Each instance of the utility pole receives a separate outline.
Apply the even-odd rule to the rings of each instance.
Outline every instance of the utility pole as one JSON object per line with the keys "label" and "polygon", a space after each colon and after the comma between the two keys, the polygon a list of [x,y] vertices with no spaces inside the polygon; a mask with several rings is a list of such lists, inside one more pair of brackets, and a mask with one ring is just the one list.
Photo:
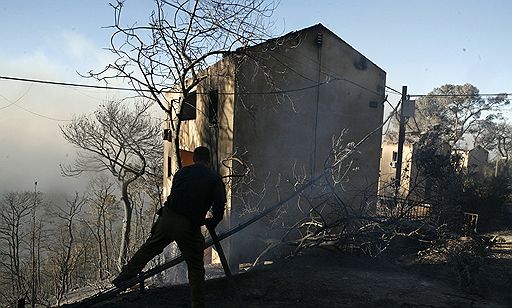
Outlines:
{"label": "utility pole", "polygon": [[401,183],[401,173],[402,167],[403,151],[403,147],[405,140],[405,121],[406,117],[404,113],[404,105],[406,104],[407,96],[407,86],[402,86],[402,93],[400,113],[399,128],[398,143],[396,167],[395,184],[395,198],[398,197]]}
{"label": "utility pole", "polygon": [[35,248],[36,238],[36,218],[37,194],[37,181],[35,181],[34,198],[34,203],[32,211],[32,266],[32,281],[31,308],[35,307],[36,296],[37,292],[36,291],[37,286],[36,285],[37,282],[36,277],[36,252]]}

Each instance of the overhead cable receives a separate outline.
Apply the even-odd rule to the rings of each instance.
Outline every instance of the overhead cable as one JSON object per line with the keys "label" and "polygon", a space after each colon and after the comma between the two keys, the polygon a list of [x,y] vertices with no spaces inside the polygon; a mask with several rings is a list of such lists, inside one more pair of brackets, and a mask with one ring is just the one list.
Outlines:
{"label": "overhead cable", "polygon": [[[92,88],[107,90],[117,90],[137,92],[150,92],[150,90],[145,90],[143,89],[139,90],[130,88],[103,86],[74,83],[63,82],[34,79],[15,77],[4,76],[0,76],[0,79],[16,81],[36,83],[53,85],[77,87]],[[318,83],[308,86],[297,88],[288,89],[280,90],[266,91],[244,92],[219,92],[219,94],[230,95],[236,94],[243,95],[263,95],[282,94],[302,91],[317,87],[321,85],[327,84],[333,81],[345,81],[352,84],[359,86],[358,84],[348,79],[344,78],[336,78],[335,78]],[[183,93],[180,91],[166,90],[165,93],[169,93],[178,94]],[[197,94],[210,94],[208,93],[203,93],[197,92]],[[155,91],[159,93],[159,91]]]}
{"label": "overhead cable", "polygon": [[73,83],[54,81],[35,79],[16,77],[4,76],[0,76],[0,79],[16,81],[46,84],[64,86],[78,87],[89,88],[102,89],[111,90],[132,91],[136,91],[135,89],[131,88],[116,87],[106,86],[92,85]]}
{"label": "overhead cable", "polygon": [[402,93],[397,90],[394,89],[388,86],[386,86],[384,87],[394,92],[395,94],[402,95]]}
{"label": "overhead cable", "polygon": [[487,97],[504,96],[509,97],[507,96],[512,96],[512,93],[486,93],[480,94],[476,93],[478,94],[419,94],[407,95],[410,97],[416,97],[420,98],[425,97],[469,97],[474,96]]}

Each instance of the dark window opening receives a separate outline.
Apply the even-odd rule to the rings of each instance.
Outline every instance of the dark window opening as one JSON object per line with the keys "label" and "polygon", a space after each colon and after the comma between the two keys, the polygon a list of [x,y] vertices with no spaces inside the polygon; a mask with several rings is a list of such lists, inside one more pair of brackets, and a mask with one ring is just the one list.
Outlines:
{"label": "dark window opening", "polygon": [[171,156],[168,156],[167,159],[167,177],[171,177],[172,175],[172,161]]}
{"label": "dark window opening", "polygon": [[[180,149],[180,155],[181,163],[182,167],[188,166],[194,164],[193,159],[193,152]],[[167,177],[171,177],[172,175],[172,161],[170,153],[167,159]]]}
{"label": "dark window opening", "polygon": [[393,151],[392,154],[392,160],[393,162],[397,162],[398,153],[395,151]]}
{"label": "dark window opening", "polygon": [[188,166],[194,164],[193,157],[193,152],[180,149],[180,153],[181,163],[182,167]]}
{"label": "dark window opening", "polygon": [[172,138],[171,129],[164,129],[163,134],[163,140],[170,141],[172,141]]}
{"label": "dark window opening", "polygon": [[194,92],[190,92],[185,98],[182,104],[180,113],[179,114],[179,118],[181,121],[192,120],[196,119],[196,106],[197,96],[195,90]]}
{"label": "dark window opening", "polygon": [[209,102],[208,113],[208,119],[210,124],[218,124],[218,91],[216,90],[211,90],[209,94],[209,99],[208,104]]}

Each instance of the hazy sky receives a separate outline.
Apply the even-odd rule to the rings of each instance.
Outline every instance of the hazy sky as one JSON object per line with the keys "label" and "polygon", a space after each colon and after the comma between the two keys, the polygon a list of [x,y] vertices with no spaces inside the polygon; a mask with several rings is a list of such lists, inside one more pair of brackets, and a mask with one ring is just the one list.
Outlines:
{"label": "hazy sky", "polygon": [[[485,1],[457,0],[404,1],[282,0],[275,14],[275,34],[279,35],[319,23],[323,24],[387,72],[387,85],[398,90],[406,84],[410,94],[423,94],[445,83],[461,84],[469,82],[478,87],[482,93],[512,92],[511,58],[512,1]],[[80,77],[77,73],[100,69],[113,57],[103,49],[109,45],[110,30],[101,27],[113,24],[113,12],[108,1],[92,0],[30,0],[20,1],[0,0],[0,76],[6,76],[43,79],[68,82],[93,83]],[[93,111],[103,100],[124,96],[114,91],[80,89],[0,80],[0,191],[8,189],[31,190],[36,179],[41,190],[73,189],[75,184],[61,179],[58,164],[67,162],[73,157],[75,150],[63,141],[57,125],[66,123],[74,114]],[[152,0],[125,0],[126,17],[144,22],[152,8]],[[390,101],[395,104],[400,97],[390,94]]]}

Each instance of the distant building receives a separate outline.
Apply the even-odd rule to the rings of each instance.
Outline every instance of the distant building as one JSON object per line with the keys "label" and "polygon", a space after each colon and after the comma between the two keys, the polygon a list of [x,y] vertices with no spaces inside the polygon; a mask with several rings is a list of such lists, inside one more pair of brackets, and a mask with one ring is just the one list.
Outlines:
{"label": "distant building", "polygon": [[[379,188],[379,195],[383,195],[392,196],[395,191],[394,185],[396,177],[396,167],[398,155],[398,143],[383,143],[382,145],[380,165]],[[403,151],[402,160],[400,194],[404,196],[408,194],[409,190],[409,185],[411,173],[411,167],[413,151],[413,146],[410,144],[404,144]]]}
{"label": "distant building", "polygon": [[480,146],[477,146],[468,152],[468,157],[466,167],[469,173],[475,174],[480,176],[484,176],[485,167],[488,163],[489,157],[489,152]]}
{"label": "distant building", "polygon": [[[354,157],[350,177],[337,192],[349,205],[363,202],[361,191],[375,198],[377,190],[385,82],[385,72],[323,25],[319,24],[236,52],[227,56],[209,68],[208,75],[186,99],[187,105],[181,112],[183,121],[180,136],[183,162],[190,162],[191,151],[198,145],[208,145],[214,151],[214,164],[220,174],[225,176],[246,170],[239,162],[229,158],[235,156],[243,160],[251,170],[250,183],[243,183],[237,178],[227,179],[228,200],[226,216],[220,229],[237,225],[241,217],[253,210],[270,206],[294,191],[293,183],[296,175],[314,176],[321,173],[332,148],[333,138],[344,132],[343,141],[356,143],[369,134],[368,140],[361,145]],[[280,237],[279,232],[267,232],[262,224],[271,224],[266,220],[230,239],[226,249],[231,258],[242,262],[248,260],[272,241]],[[283,221],[291,223],[302,214],[293,201],[289,203]],[[172,161],[166,160],[164,167],[164,195],[168,195],[171,182]],[[251,185],[252,192],[240,196],[237,191],[245,189],[245,185]],[[166,158],[172,146],[171,142],[165,142],[165,152]]]}
{"label": "distant building", "polygon": [[[429,190],[428,180],[423,177],[419,172],[415,160],[415,149],[413,144],[404,144],[400,186],[399,191],[399,195],[403,197],[415,199],[419,201],[423,200],[428,194]],[[443,155],[458,155],[459,167],[469,174],[480,176],[484,176],[484,169],[488,162],[489,152],[480,146],[477,146],[471,150],[459,149],[453,149],[446,143],[442,143],[440,148],[436,150],[436,154]],[[389,196],[393,196],[395,192],[394,183],[396,175],[397,144],[383,144],[380,166],[379,191],[379,195]]]}

